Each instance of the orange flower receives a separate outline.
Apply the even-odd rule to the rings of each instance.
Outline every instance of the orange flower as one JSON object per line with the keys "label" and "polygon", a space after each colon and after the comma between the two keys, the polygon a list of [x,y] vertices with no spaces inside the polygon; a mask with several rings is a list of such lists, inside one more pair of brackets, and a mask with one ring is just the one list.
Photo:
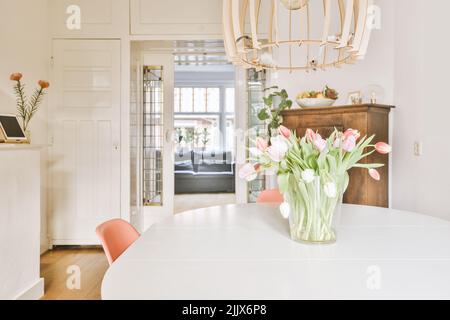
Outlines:
{"label": "orange flower", "polygon": [[22,79],[23,75],[20,73],[13,73],[12,75],[11,73],[10,80],[15,81],[20,81]]}
{"label": "orange flower", "polygon": [[39,83],[39,86],[43,89],[49,88],[50,84],[49,82],[43,80],[39,80],[38,85]]}

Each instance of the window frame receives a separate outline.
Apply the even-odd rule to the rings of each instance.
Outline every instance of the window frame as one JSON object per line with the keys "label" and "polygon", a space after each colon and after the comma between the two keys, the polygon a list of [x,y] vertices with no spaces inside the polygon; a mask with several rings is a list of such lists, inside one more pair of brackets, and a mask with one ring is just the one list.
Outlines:
{"label": "window frame", "polygon": [[[226,90],[230,88],[235,89],[236,94],[236,89],[233,82],[200,82],[196,83],[175,83],[174,90],[173,94],[175,99],[175,90],[179,88],[179,113],[174,109],[174,121],[177,116],[206,116],[210,115],[219,117],[219,128],[221,136],[220,142],[220,149],[223,151],[236,151],[234,150],[225,150],[227,144],[226,142],[227,136],[226,131],[226,127],[227,117],[232,116],[236,117],[236,102],[234,112],[227,112],[226,107]],[[219,88],[219,112],[208,112],[208,102],[207,91],[206,94],[206,112],[194,112],[195,104],[194,89],[197,88],[206,88],[204,89]],[[181,88],[192,88],[193,112],[181,112]],[[236,148],[235,144],[231,144]]]}

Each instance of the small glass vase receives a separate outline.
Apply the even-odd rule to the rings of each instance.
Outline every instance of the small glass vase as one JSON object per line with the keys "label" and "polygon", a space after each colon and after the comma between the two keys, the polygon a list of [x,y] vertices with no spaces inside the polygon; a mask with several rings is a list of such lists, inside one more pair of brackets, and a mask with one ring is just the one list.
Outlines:
{"label": "small glass vase", "polygon": [[30,130],[26,130],[25,133],[26,139],[27,137],[27,142],[25,143],[30,144],[31,144],[31,132]]}
{"label": "small glass vase", "polygon": [[336,226],[339,224],[345,183],[342,179],[335,179],[331,182],[325,182],[319,177],[315,177],[311,183],[299,182],[294,178],[290,183],[289,190],[284,195],[286,201],[289,205],[289,217],[290,231],[292,240],[309,244],[333,244],[336,240]]}

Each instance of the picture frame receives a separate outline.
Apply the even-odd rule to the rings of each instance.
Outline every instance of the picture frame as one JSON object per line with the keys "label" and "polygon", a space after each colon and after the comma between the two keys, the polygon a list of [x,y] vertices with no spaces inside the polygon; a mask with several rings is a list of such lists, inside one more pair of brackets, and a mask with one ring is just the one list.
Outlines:
{"label": "picture frame", "polygon": [[350,105],[354,105],[361,104],[362,102],[362,96],[361,91],[353,91],[355,92],[350,92],[348,95],[347,104]]}

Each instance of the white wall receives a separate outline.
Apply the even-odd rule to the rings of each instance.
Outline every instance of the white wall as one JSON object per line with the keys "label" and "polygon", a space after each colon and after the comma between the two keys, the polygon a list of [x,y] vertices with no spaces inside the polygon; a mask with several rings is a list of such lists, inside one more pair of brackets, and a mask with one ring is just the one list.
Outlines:
{"label": "white wall", "polygon": [[[14,72],[21,72],[25,75],[23,80],[27,86],[27,90],[29,97],[40,79],[48,79],[50,55],[49,46],[49,33],[47,19],[47,0],[0,0],[0,113],[15,113],[15,97],[12,88],[13,83],[9,79],[9,75]],[[33,144],[47,144],[47,100],[45,100],[40,109],[30,124]],[[42,223],[42,251],[47,247],[46,198],[46,152],[42,151],[42,169],[41,186],[42,196],[41,201]]]}
{"label": "white wall", "polygon": [[[390,0],[377,0],[376,4],[380,6],[382,10],[381,22],[382,24],[382,29],[373,31],[369,50],[365,60],[357,62],[355,65],[346,65],[339,69],[332,68],[325,71],[321,71],[313,72],[308,74],[304,72],[295,72],[291,74],[286,71],[280,71],[272,80],[272,82],[287,90],[292,100],[302,91],[321,90],[326,84],[338,90],[340,94],[340,98],[336,104],[338,105],[347,104],[347,93],[362,90],[369,85],[379,85],[383,87],[385,91],[385,97],[384,101],[378,101],[388,104],[393,103],[394,55],[394,1]],[[285,10],[280,8],[280,29],[282,33],[280,36],[287,39],[288,33],[288,16]],[[288,61],[287,52],[281,52],[279,59],[284,61]],[[304,62],[307,58],[302,58]],[[365,102],[369,102],[366,98]]]}
{"label": "white wall", "polygon": [[[309,74],[299,73],[292,74],[282,73],[273,82],[288,90],[293,99],[298,91],[318,89],[325,84],[335,87],[342,95],[338,104],[346,103],[346,92],[357,90],[369,84],[382,85],[386,91],[385,103],[396,105],[393,124],[392,185],[392,206],[397,209],[409,210],[439,217],[450,220],[449,189],[447,181],[450,181],[450,152],[448,148],[448,120],[450,116],[450,106],[446,99],[448,76],[450,72],[450,61],[448,57],[450,46],[446,38],[448,14],[450,10],[450,0],[378,0],[377,4],[382,8],[382,30],[373,32],[369,50],[365,60],[339,70],[331,70]],[[416,141],[423,144],[423,156],[414,156],[414,145]]]}
{"label": "white wall", "polygon": [[[440,217],[450,220],[450,199],[449,195],[450,167],[449,132],[450,104],[446,98],[448,91],[448,75],[450,71],[450,62],[448,58],[450,47],[447,39],[448,23],[448,13],[450,9],[450,0],[395,0],[396,10],[395,85],[395,103],[397,107],[395,114],[393,169],[394,178],[393,195],[393,204],[395,208],[410,210]],[[419,157],[413,155],[413,146],[415,141],[423,143],[423,155]]]}

